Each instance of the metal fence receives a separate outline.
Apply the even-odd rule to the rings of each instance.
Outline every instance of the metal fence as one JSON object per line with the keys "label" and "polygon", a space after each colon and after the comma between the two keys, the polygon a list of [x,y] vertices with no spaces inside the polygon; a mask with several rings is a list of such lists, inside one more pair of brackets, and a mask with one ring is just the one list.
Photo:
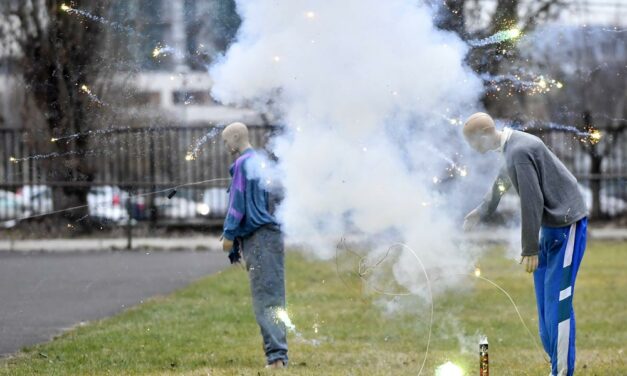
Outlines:
{"label": "metal fence", "polygon": [[552,130],[533,130],[529,132],[538,135],[564,163],[579,181],[583,195],[594,219],[611,219],[627,215],[627,131],[608,133],[603,132],[601,140],[596,144],[591,144],[589,138],[583,138],[568,131]]}
{"label": "metal fence", "polygon": [[[6,228],[23,218],[35,221],[45,218],[44,214],[63,209],[54,198],[56,190],[82,189],[87,191],[87,215],[84,220],[101,223],[124,224],[147,221],[163,225],[209,224],[224,218],[228,197],[226,191],[229,175],[229,166],[233,159],[226,150],[220,138],[220,129],[213,126],[197,126],[101,130],[52,138],[19,130],[0,129],[0,219]],[[251,143],[257,147],[264,147],[277,128],[266,126],[250,126]],[[79,152],[66,151],[64,147],[81,140]],[[74,173],[79,162],[81,174]],[[175,190],[175,196],[167,198]]]}
{"label": "metal fence", "polygon": [[[166,225],[182,225],[218,223],[223,217],[227,208],[226,180],[213,180],[229,178],[228,168],[232,160],[219,137],[219,129],[212,126],[120,129],[102,130],[73,135],[63,135],[51,140],[49,136],[20,130],[0,129],[0,221],[7,228],[28,217],[35,221],[51,217],[44,214],[68,208],[54,199],[56,191],[79,187],[88,192],[86,198],[88,209],[84,216],[73,221],[87,220],[102,223],[124,224],[144,222]],[[588,205],[597,204],[603,217],[610,218],[627,215],[627,134],[616,134],[612,149],[603,160],[597,173],[593,173],[590,146],[568,132],[534,130],[579,179]],[[250,126],[251,142],[257,147],[264,147],[278,128],[266,126]],[[62,147],[81,141],[80,152],[68,151]],[[78,163],[82,173],[67,179],[67,171],[75,171]],[[176,196],[167,198],[176,186]]]}

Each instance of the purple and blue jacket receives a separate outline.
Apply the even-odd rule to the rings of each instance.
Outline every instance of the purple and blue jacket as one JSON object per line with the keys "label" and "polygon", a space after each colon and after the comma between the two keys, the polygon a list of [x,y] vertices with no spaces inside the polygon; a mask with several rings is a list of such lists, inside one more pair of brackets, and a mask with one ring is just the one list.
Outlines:
{"label": "purple and blue jacket", "polygon": [[256,153],[254,149],[250,148],[242,153],[230,167],[230,172],[232,179],[229,189],[229,201],[227,213],[224,224],[224,230],[223,235],[226,239],[233,240],[236,238],[245,238],[261,227],[267,225],[274,225],[278,227],[278,223],[275,218],[270,212],[269,207],[269,195],[259,177],[254,177],[252,163],[254,163]]}

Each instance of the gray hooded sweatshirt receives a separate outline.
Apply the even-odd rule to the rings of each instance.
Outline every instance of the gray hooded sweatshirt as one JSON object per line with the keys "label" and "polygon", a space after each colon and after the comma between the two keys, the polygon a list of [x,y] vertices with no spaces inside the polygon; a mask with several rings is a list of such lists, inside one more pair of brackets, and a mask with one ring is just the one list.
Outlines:
{"label": "gray hooded sweatshirt", "polygon": [[483,218],[492,214],[496,209],[502,196],[512,184],[520,196],[521,205],[522,243],[522,256],[528,256],[537,255],[539,251],[539,231],[541,226],[552,227],[561,227],[570,225],[587,216],[588,211],[575,178],[562,163],[547,147],[538,137],[519,131],[513,131],[503,146],[505,164],[491,190],[486,196],[479,209]]}

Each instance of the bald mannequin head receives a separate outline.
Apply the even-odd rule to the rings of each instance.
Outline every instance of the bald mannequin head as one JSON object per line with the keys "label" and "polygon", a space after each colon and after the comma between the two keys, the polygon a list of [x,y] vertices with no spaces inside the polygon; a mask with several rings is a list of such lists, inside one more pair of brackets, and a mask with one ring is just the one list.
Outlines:
{"label": "bald mannequin head", "polygon": [[463,128],[464,137],[470,146],[475,150],[481,153],[497,149],[500,145],[500,133],[502,132],[497,131],[494,120],[486,113],[479,112],[470,116],[466,121]]}
{"label": "bald mannequin head", "polygon": [[228,150],[232,154],[240,154],[247,149],[252,147],[249,141],[249,135],[247,126],[243,123],[239,122],[235,122],[230,124],[226,127],[222,133],[222,138]]}

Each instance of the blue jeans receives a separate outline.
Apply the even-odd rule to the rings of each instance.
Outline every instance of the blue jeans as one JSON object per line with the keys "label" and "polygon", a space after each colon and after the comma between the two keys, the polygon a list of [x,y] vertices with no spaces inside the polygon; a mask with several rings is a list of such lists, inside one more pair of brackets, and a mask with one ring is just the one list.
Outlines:
{"label": "blue jeans", "polygon": [[268,365],[281,359],[286,366],[288,359],[287,336],[285,325],[276,319],[276,310],[280,308],[285,309],[284,255],[284,249],[283,238],[280,230],[272,226],[263,226],[257,230],[250,236],[242,239],[242,252],[249,275],[253,307],[257,322],[260,328],[263,341],[263,345]]}

